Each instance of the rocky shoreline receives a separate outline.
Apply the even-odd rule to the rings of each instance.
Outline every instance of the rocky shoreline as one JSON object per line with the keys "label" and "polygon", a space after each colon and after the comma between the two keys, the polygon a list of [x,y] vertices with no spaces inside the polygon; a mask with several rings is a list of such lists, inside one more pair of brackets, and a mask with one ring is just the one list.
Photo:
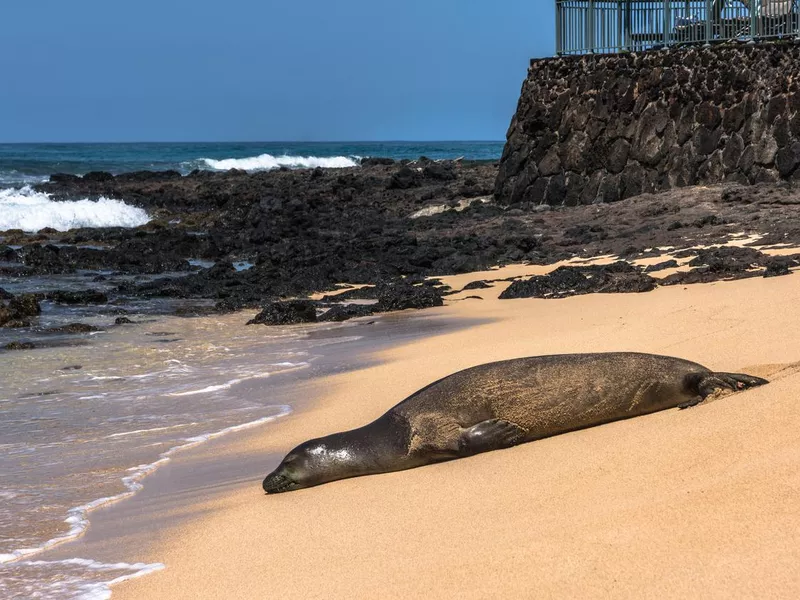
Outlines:
{"label": "rocky shoreline", "polygon": [[[790,182],[745,186],[737,184],[676,189],[659,194],[645,194],[617,202],[565,208],[520,204],[509,207],[493,196],[497,164],[422,160],[411,162],[369,158],[359,168],[210,173],[199,170],[183,177],[178,172],[90,173],[84,176],[56,175],[36,188],[56,199],[112,197],[147,210],[153,220],[142,228],[79,229],[63,233],[47,229],[33,234],[12,230],[0,235],[0,281],[70,274],[86,282],[79,293],[53,289],[37,293],[37,301],[77,304],[113,302],[121,315],[128,300],[158,298],[207,301],[206,306],[186,313],[262,308],[256,323],[281,324],[322,320],[339,320],[381,312],[441,305],[450,289],[429,278],[471,272],[514,263],[550,264],[570,258],[610,255],[629,261],[610,268],[564,267],[543,279],[516,282],[503,297],[554,297],[595,292],[643,292],[660,285],[788,274],[798,264],[798,256],[770,257],[752,248],[728,248],[710,252],[686,251],[696,269],[656,282],[643,268],[631,266],[630,260],[660,254],[658,248],[686,249],[725,243],[735,235],[760,235],[759,246],[800,244],[800,189]],[[363,288],[315,301],[283,302],[345,284],[360,284]],[[30,318],[8,318],[3,326],[31,326]],[[9,313],[16,300],[5,292],[0,311]],[[342,305],[356,299],[372,303]]]}

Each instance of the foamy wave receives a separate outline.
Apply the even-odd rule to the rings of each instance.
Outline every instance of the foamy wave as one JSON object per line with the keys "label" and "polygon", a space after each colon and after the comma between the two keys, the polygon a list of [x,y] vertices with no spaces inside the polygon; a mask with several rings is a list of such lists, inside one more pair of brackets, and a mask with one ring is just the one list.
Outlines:
{"label": "foamy wave", "polygon": [[[85,600],[108,600],[112,597],[111,586],[164,569],[163,563],[104,563],[89,559],[73,558],[64,560],[46,561],[26,561],[17,563],[18,567],[46,572],[58,569],[60,573],[59,581],[44,583],[41,589],[31,588],[30,598],[51,598]],[[104,577],[106,581],[93,581],[88,578],[97,576]],[[0,591],[4,590],[0,584]]]}
{"label": "foamy wave", "polygon": [[[208,393],[212,393],[217,391],[226,390],[237,384],[242,382],[242,379],[235,379],[223,384],[208,386],[201,389],[182,392],[169,393],[167,396],[176,397],[181,397],[190,396]],[[269,376],[266,373],[264,377]]]}
{"label": "foamy wave", "polygon": [[306,157],[285,155],[277,157],[269,154],[263,154],[259,156],[237,159],[228,159],[218,160],[207,158],[202,159],[202,163],[214,170],[221,170],[238,169],[250,171],[261,170],[273,170],[281,167],[296,168],[350,168],[358,166],[357,158],[340,156],[336,157],[316,157],[310,156]]}
{"label": "foamy wave", "polygon": [[89,525],[88,515],[93,510],[122,500],[130,497],[143,488],[142,480],[163,465],[169,462],[174,454],[228,434],[256,427],[279,419],[291,413],[291,407],[284,405],[280,405],[276,414],[214,432],[184,439],[183,443],[162,453],[156,461],[128,469],[129,475],[121,479],[127,491],[114,496],[100,498],[86,504],[70,509],[64,522],[69,525],[69,531],[65,534],[49,540],[37,547],[18,549],[8,553],[0,554],[0,565],[17,562],[26,557],[37,554],[68,541],[74,540],[82,535]]}
{"label": "foamy wave", "polygon": [[136,227],[146,224],[150,219],[144,210],[128,205],[121,201],[104,198],[94,201],[86,199],[77,201],[54,202],[48,194],[37,192],[28,186],[19,189],[13,188],[0,190],[0,232],[12,229],[34,232],[47,227],[60,231],[65,231],[76,228],[89,227]]}

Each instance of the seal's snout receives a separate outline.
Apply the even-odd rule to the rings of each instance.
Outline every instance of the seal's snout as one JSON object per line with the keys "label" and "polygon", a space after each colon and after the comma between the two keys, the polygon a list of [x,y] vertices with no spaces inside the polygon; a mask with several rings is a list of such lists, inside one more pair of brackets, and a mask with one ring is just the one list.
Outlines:
{"label": "seal's snout", "polygon": [[264,478],[262,487],[267,494],[279,493],[287,482],[287,478],[275,472]]}
{"label": "seal's snout", "polygon": [[263,482],[262,487],[267,494],[275,494],[294,490],[302,487],[292,478],[283,472],[283,469],[279,469],[266,477]]}

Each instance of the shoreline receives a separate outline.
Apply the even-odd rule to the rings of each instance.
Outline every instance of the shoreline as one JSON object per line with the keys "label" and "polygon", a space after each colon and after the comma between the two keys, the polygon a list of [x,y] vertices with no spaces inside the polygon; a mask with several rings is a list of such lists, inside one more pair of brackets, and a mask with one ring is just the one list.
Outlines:
{"label": "shoreline", "polygon": [[[103,498],[71,510],[70,515],[80,513],[79,530],[46,542],[42,547],[16,557],[6,567],[74,567],[115,573],[104,583],[88,583],[84,586],[106,593],[106,586],[142,576],[162,569],[163,565],[157,562],[144,562],[138,558],[140,543],[125,541],[125,533],[144,534],[145,538],[155,532],[148,516],[151,511],[140,508],[151,502],[159,502],[174,495],[185,493],[186,477],[178,475],[178,484],[172,481],[175,472],[186,473],[193,470],[203,458],[214,458],[218,463],[220,456],[233,451],[250,437],[270,434],[261,432],[269,420],[269,431],[281,425],[275,421],[299,418],[314,406],[314,390],[327,372],[342,372],[368,365],[369,358],[377,349],[422,335],[433,336],[456,327],[449,319],[415,311],[399,315],[385,315],[365,330],[366,323],[353,323],[310,328],[306,336],[332,343],[331,350],[322,350],[310,364],[310,368],[288,371],[279,379],[264,383],[263,379],[240,383],[233,391],[238,394],[266,396],[270,406],[284,406],[284,410],[279,414],[252,422],[231,426],[222,431],[190,439],[164,452],[151,464],[135,467],[136,472],[124,478],[127,490],[112,498]],[[235,468],[201,468],[206,478],[202,485],[224,486],[226,479]],[[120,523],[129,521],[132,514],[141,517],[134,528],[124,528],[120,536]]]}
{"label": "shoreline", "polygon": [[[800,299],[800,277],[787,277],[664,288],[646,294],[590,295],[560,300],[494,300],[499,289],[477,291],[485,300],[452,302],[433,312],[483,321],[481,325],[403,344],[378,353],[379,362],[364,369],[324,378],[326,393],[303,418],[283,423],[282,431],[249,436],[241,455],[262,461],[264,474],[295,444],[311,437],[363,425],[426,383],[471,365],[518,356],[578,351],[632,350],[678,355],[718,369],[741,370],[775,379],[765,388],[713,401],[690,411],[668,411],[519,446],[509,450],[398,473],[347,480],[275,497],[264,497],[256,480],[240,482],[211,500],[185,499],[191,518],[173,524],[163,518],[158,540],[138,556],[164,560],[166,570],[113,588],[114,598],[212,598],[235,589],[239,597],[253,597],[280,584],[283,597],[344,597],[361,596],[450,597],[455,589],[468,597],[539,590],[544,595],[575,593],[591,596],[614,591],[629,596],[656,589],[673,596],[693,590],[699,576],[721,596],[725,590],[800,591],[800,573],[786,567],[800,559],[800,514],[785,495],[800,485],[800,448],[791,429],[800,424],[800,411],[791,399],[800,388],[800,332],[787,309]],[[631,560],[637,573],[619,577],[616,560]],[[644,547],[659,546],[660,565],[647,560]],[[724,566],[738,561],[752,568],[747,577]],[[602,552],[587,545],[589,534],[606,539]],[[722,553],[717,540],[727,537],[737,542]],[[382,390],[366,403],[359,397]],[[302,570],[294,557],[303,555]]]}

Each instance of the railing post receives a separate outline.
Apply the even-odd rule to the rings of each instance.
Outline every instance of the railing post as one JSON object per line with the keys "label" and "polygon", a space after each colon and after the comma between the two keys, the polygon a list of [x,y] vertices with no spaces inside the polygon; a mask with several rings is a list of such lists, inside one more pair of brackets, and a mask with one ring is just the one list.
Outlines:
{"label": "railing post", "polygon": [[556,31],[555,34],[556,54],[560,56],[563,52],[562,27],[563,20],[562,9],[562,0],[555,0],[555,7],[556,11],[555,20]]}
{"label": "railing post", "polygon": [[625,10],[624,20],[625,38],[625,46],[628,51],[632,51],[632,42],[631,38],[632,22],[632,16],[631,11],[630,0],[625,0],[626,5]]}
{"label": "railing post", "polygon": [[794,5],[791,8],[791,14],[790,12],[792,27],[792,31],[796,40],[800,38],[800,16],[796,11],[798,6]]}
{"label": "railing post", "polygon": [[750,32],[750,43],[755,43],[757,33],[758,19],[758,12],[757,3],[761,0],[750,0],[750,15],[751,19]]}
{"label": "railing post", "polygon": [[664,11],[663,20],[663,43],[665,47],[669,47],[670,43],[671,20],[670,7],[671,3],[670,0],[663,0],[663,13]]}
{"label": "railing post", "polygon": [[595,0],[588,0],[588,17],[587,21],[588,33],[588,46],[591,53],[596,52],[595,37]]}
{"label": "railing post", "polygon": [[712,39],[712,0],[706,0],[706,45],[710,45],[711,37]]}

